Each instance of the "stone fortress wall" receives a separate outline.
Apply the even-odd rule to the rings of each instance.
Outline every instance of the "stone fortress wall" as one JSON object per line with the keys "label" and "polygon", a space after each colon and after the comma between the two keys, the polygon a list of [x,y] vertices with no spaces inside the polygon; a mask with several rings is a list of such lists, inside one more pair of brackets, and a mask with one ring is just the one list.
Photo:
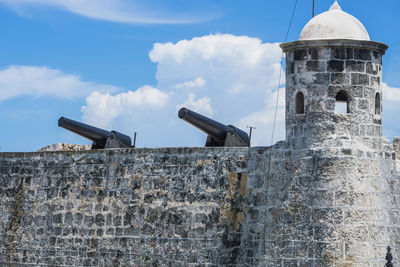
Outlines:
{"label": "stone fortress wall", "polygon": [[267,149],[184,148],[180,149],[125,149],[79,152],[1,153],[0,232],[1,263],[38,264],[59,266],[183,266],[205,264],[234,265],[240,262],[252,264],[261,260],[259,247],[265,210],[265,194],[262,188],[269,153]]}
{"label": "stone fortress wall", "polygon": [[384,266],[386,247],[390,246],[396,260],[400,237],[399,222],[400,186],[395,167],[396,155],[388,142],[380,152],[358,148],[327,148],[294,150],[282,142],[271,148],[208,148],[122,149],[70,152],[0,153],[0,261],[2,265],[21,266],[264,266]]}

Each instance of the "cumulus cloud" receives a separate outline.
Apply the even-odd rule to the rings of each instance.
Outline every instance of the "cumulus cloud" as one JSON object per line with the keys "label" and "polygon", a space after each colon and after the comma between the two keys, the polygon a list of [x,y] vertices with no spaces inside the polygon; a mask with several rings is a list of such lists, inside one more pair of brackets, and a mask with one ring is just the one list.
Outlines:
{"label": "cumulus cloud", "polygon": [[175,88],[196,88],[205,86],[206,82],[203,78],[199,77],[198,77],[194,79],[195,80],[184,82],[185,83],[180,83],[176,85],[175,84]]}
{"label": "cumulus cloud", "polygon": [[129,0],[0,0],[0,3],[3,3],[13,8],[22,13],[28,8],[38,5],[49,6],[66,10],[72,13],[90,18],[121,23],[139,23],[162,24],[193,23],[211,19],[214,17],[208,16],[199,16],[194,14],[186,15],[175,14],[170,12],[165,12],[159,7],[163,4],[158,1],[149,3],[141,0],[127,1]]}
{"label": "cumulus cloud", "polygon": [[[156,43],[150,53],[150,59],[157,64],[157,70],[156,77],[158,81],[158,88],[175,92],[173,96],[179,107],[190,104],[199,110],[201,105],[205,107],[202,112],[206,115],[208,106],[198,102],[194,105],[195,100],[194,94],[200,99],[208,97],[212,112],[207,113],[216,120],[226,124],[235,124],[245,131],[247,125],[258,127],[253,135],[252,145],[266,145],[270,142],[268,137],[272,124],[271,117],[273,117],[275,104],[271,104],[275,98],[281,64],[281,50],[278,43],[263,43],[260,39],[243,36],[238,36],[227,34],[217,34],[194,38],[190,40],[182,40],[176,43]],[[205,85],[195,90],[189,87],[184,87],[189,94],[189,99],[183,99],[187,95],[173,89],[175,84],[184,84],[188,81],[193,81],[196,77],[200,77],[206,81]],[[280,138],[284,136],[283,122],[277,125],[276,136]],[[279,114],[284,114],[282,106]],[[193,137],[192,142],[196,142]]]}
{"label": "cumulus cloud", "polygon": [[383,134],[391,139],[395,136],[400,136],[400,125],[398,122],[398,108],[400,101],[400,88],[393,87],[386,84],[387,83],[382,83],[383,95]]}
{"label": "cumulus cloud", "polygon": [[[197,129],[178,119],[176,109],[184,106],[220,122],[226,124],[232,124],[246,130],[247,124],[258,128],[253,135],[252,145],[269,145],[270,141],[269,133],[272,126],[279,73],[281,69],[281,50],[278,43],[263,43],[260,39],[226,34],[216,34],[180,41],[176,43],[159,43],[155,44],[149,55],[151,60],[158,65],[156,75],[157,83],[156,87],[161,95],[168,96],[168,100],[164,106],[153,107],[149,105],[143,105],[141,109],[127,101],[123,105],[120,101],[127,96],[119,95],[108,95],[94,94],[89,97],[83,111],[83,119],[88,122],[94,122],[107,128],[113,127],[122,130],[135,125],[138,132],[139,146],[203,146],[206,135]],[[282,137],[284,130],[281,122],[278,127],[276,136]],[[279,114],[283,114],[281,105]]]}
{"label": "cumulus cloud", "polygon": [[389,86],[385,83],[382,83],[382,87],[384,94],[383,92],[384,101],[389,102],[400,102],[400,88],[397,88]]}
{"label": "cumulus cloud", "polygon": [[177,110],[178,110],[183,107],[185,107],[191,109],[196,112],[200,113],[206,116],[212,116],[213,114],[213,110],[210,103],[211,99],[210,98],[206,96],[196,100],[196,98],[195,94],[191,93],[188,94],[188,99],[182,104],[181,105],[177,105]]}
{"label": "cumulus cloud", "polygon": [[243,36],[236,36],[228,34],[221,35],[211,35],[195,38],[191,40],[183,40],[176,43],[155,44],[150,54],[150,59],[154,62],[158,64],[156,77],[162,87],[171,87],[171,83],[181,80],[185,81],[194,79],[196,77],[203,77],[207,82],[209,88],[214,87],[216,92],[223,94],[240,94],[246,92],[256,92],[265,91],[265,88],[277,87],[277,77],[281,67],[280,62],[281,50],[278,43],[262,43],[260,39]]}
{"label": "cumulus cloud", "polygon": [[29,96],[38,97],[47,96],[65,99],[70,99],[78,97],[84,97],[93,91],[103,92],[114,92],[121,89],[115,86],[83,81],[81,77],[77,75],[67,74],[59,70],[46,67],[28,66],[17,66],[16,64],[0,71],[0,101],[23,96]]}
{"label": "cumulus cloud", "polygon": [[169,95],[162,92],[157,89],[150,86],[143,86],[137,90],[120,93],[115,95],[107,94],[102,94],[98,92],[94,92],[86,98],[86,106],[82,106],[83,120],[86,122],[105,128],[110,127],[115,119],[120,116],[136,116],[136,113],[141,112],[146,112],[146,110],[159,109],[164,107],[168,101]]}

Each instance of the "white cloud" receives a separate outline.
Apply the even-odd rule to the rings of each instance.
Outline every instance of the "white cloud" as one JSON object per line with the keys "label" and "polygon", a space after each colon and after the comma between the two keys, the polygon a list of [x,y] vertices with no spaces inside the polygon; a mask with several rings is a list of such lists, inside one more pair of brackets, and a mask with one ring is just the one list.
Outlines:
{"label": "white cloud", "polygon": [[210,98],[206,96],[197,100],[195,94],[191,93],[188,94],[188,99],[182,104],[181,105],[177,105],[177,110],[178,110],[183,107],[185,107],[191,109],[196,112],[200,113],[206,116],[212,116],[213,114],[213,110],[210,103],[211,99]]}
{"label": "white cloud", "polygon": [[260,92],[277,86],[277,78],[280,68],[280,63],[281,50],[278,43],[262,43],[260,39],[243,36],[236,36],[228,34],[221,35],[211,35],[195,38],[191,40],[183,40],[176,43],[155,44],[150,54],[150,59],[154,62],[158,64],[156,78],[158,79],[160,87],[171,88],[174,82],[179,81],[185,82],[194,78],[192,77],[203,77],[207,82],[207,87],[214,89],[215,93],[222,94],[235,94]]}
{"label": "white cloud", "polygon": [[70,99],[78,97],[84,97],[95,90],[101,92],[114,92],[120,89],[114,86],[83,81],[80,76],[63,73],[59,70],[53,69],[47,67],[27,66],[11,66],[3,70],[0,70],[0,101],[23,96],[30,96],[37,97],[48,96],[66,99]]}
{"label": "white cloud", "polygon": [[[174,85],[191,81],[196,77],[201,77],[207,81],[206,85],[191,92],[188,87],[188,93],[195,93],[198,98],[208,97],[212,106],[212,118],[224,124],[234,124],[247,132],[246,126],[249,125],[257,127],[252,136],[252,145],[270,145],[270,131],[275,110],[274,94],[278,85],[279,72],[281,68],[280,61],[282,53],[278,43],[262,43],[261,39],[244,36],[236,36],[228,34],[218,34],[194,38],[190,40],[182,40],[176,43],[155,44],[150,54],[150,59],[157,64],[157,71],[158,89],[163,90],[174,91]],[[284,139],[284,126],[282,122],[283,107],[280,108],[275,140]],[[179,106],[188,105],[190,101],[183,98],[187,95],[175,91],[174,98]],[[192,145],[197,140],[193,136],[192,143],[188,142],[185,144]]]}
{"label": "white cloud", "polygon": [[38,5],[50,6],[66,10],[72,13],[90,18],[121,23],[146,23],[165,24],[188,23],[193,23],[208,20],[213,17],[199,17],[194,14],[186,15],[180,15],[161,11],[161,3],[146,2],[139,0],[130,1],[126,0],[0,0],[0,3],[3,3],[15,9],[20,13],[24,13],[29,8]]}
{"label": "white cloud", "polygon": [[98,92],[94,92],[86,98],[86,106],[82,106],[83,120],[88,123],[93,124],[105,128],[110,127],[115,119],[120,116],[130,116],[135,115],[135,112],[143,113],[153,109],[160,109],[164,107],[168,101],[169,97],[168,94],[162,92],[155,88],[146,85],[133,92],[131,91],[120,93],[115,95],[107,94],[102,94]]}
{"label": "white cloud", "polygon": [[175,85],[175,88],[197,88],[202,87],[206,85],[206,81],[202,78],[200,77],[198,77],[191,81],[189,81]]}
{"label": "white cloud", "polygon": [[387,83],[382,83],[383,95],[383,135],[391,139],[395,136],[400,136],[400,125],[398,122],[398,118],[400,98],[400,88],[392,87],[386,84]]}
{"label": "white cloud", "polygon": [[382,83],[382,85],[384,101],[391,102],[400,102],[400,88],[391,87],[386,84],[387,83]]}

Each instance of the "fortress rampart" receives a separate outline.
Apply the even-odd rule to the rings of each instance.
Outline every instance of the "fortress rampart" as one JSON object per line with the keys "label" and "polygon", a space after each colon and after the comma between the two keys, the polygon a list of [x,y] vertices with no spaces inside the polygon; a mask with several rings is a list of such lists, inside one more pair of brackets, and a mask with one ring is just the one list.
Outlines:
{"label": "fortress rampart", "polygon": [[281,266],[384,266],[386,249],[389,245],[396,260],[400,237],[399,221],[400,187],[395,167],[395,154],[388,142],[380,153],[359,147],[291,150],[282,142],[271,148],[209,148],[129,149],[98,150],[78,152],[0,153],[0,234],[1,264],[44,266]]}

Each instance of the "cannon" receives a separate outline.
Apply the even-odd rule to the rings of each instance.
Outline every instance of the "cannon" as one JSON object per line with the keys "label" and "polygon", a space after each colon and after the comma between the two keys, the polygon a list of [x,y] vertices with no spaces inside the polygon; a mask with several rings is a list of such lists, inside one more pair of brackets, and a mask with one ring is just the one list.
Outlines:
{"label": "cannon", "polygon": [[249,147],[251,142],[247,133],[231,125],[225,125],[197,113],[186,108],[181,108],[178,113],[178,117],[198,128],[207,134],[206,147],[218,147],[222,146],[229,147]]}
{"label": "cannon", "polygon": [[117,148],[127,148],[131,147],[131,138],[124,134],[120,133],[116,131],[108,131],[95,127],[76,121],[67,118],[61,117],[58,121],[58,126],[68,130],[88,139],[92,141],[92,149]]}

